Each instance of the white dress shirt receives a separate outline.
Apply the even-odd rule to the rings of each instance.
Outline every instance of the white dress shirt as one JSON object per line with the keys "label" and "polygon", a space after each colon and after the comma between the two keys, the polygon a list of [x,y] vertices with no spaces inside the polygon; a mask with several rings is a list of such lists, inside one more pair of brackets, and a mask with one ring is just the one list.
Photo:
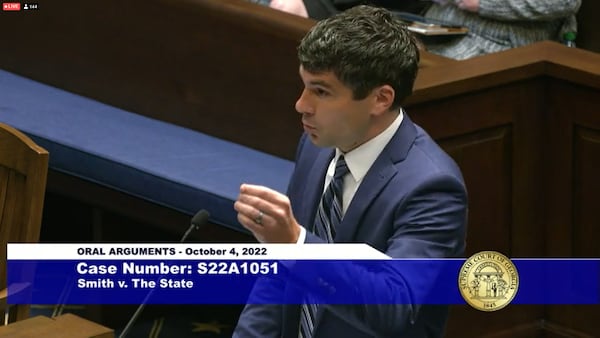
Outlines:
{"label": "white dress shirt", "polygon": [[[342,216],[344,215],[361,183],[364,177],[382,151],[392,138],[400,126],[404,115],[401,108],[397,117],[384,131],[365,143],[345,154],[340,150],[336,148],[336,152],[334,157],[330,163],[327,171],[323,188],[323,194],[334,176],[336,165],[339,156],[343,154],[347,165],[349,169],[349,174],[344,177],[343,193],[342,200]],[[297,244],[304,244],[306,237],[306,229],[301,226],[301,232],[298,239]]]}

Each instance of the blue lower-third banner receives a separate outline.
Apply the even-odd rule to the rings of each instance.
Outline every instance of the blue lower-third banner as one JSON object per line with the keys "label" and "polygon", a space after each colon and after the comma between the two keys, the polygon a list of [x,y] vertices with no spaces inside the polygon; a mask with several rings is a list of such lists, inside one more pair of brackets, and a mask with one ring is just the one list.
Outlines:
{"label": "blue lower-third banner", "polygon": [[110,259],[104,257],[89,259],[84,255],[75,259],[9,259],[7,272],[8,302],[14,304],[138,304],[143,302],[158,304],[297,304],[306,302],[336,304],[463,304],[470,299],[485,300],[485,304],[492,304],[496,300],[508,300],[512,304],[600,304],[600,259],[505,259],[486,254],[467,259],[292,259],[222,259],[197,257],[193,259]]}

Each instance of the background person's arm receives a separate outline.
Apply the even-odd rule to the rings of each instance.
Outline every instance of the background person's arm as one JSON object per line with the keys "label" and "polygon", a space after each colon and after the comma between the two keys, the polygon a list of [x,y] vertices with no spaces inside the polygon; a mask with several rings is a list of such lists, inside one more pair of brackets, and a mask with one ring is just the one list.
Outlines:
{"label": "background person's arm", "polygon": [[568,17],[577,13],[581,4],[581,0],[479,0],[478,10],[478,14],[483,17],[497,20],[516,21],[538,21],[550,20]]}

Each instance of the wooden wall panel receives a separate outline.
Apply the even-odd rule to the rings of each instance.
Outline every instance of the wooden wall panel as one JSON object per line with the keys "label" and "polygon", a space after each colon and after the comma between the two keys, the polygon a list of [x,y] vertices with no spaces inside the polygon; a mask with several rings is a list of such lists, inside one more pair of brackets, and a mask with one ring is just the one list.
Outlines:
{"label": "wooden wall panel", "polygon": [[595,338],[600,337],[600,324],[599,319],[600,309],[600,305],[552,305],[546,307],[547,332],[551,333],[547,337],[556,337]]}
{"label": "wooden wall panel", "polygon": [[468,187],[469,205],[469,218],[467,240],[467,255],[486,250],[497,250],[501,252],[510,252],[511,244],[511,224],[512,148],[512,135],[510,126],[502,126],[466,135],[439,140],[440,145],[455,159],[460,167]]}
{"label": "wooden wall panel", "polygon": [[546,168],[543,173],[545,175],[544,196],[546,203],[546,252],[549,256],[562,257],[585,257],[597,251],[586,252],[587,250],[582,251],[582,244],[574,237],[578,229],[586,229],[586,233],[580,233],[579,236],[589,238],[598,233],[589,231],[600,226],[595,210],[588,206],[597,204],[597,195],[589,193],[597,182],[592,172],[600,172],[595,132],[600,130],[600,117],[598,113],[600,106],[600,97],[597,91],[580,85],[564,81],[550,80],[548,84],[548,102],[547,109],[544,113],[547,133],[545,137],[546,147],[544,147]]}
{"label": "wooden wall panel", "polygon": [[600,164],[600,129],[590,129],[583,127],[576,126],[573,134],[574,138],[573,161],[574,168],[573,173],[573,235],[572,239],[573,243],[573,256],[578,257],[600,257]]}
{"label": "wooden wall panel", "polygon": [[[600,237],[600,217],[598,212],[600,184],[600,115],[600,95],[595,88],[568,81],[548,78],[546,87],[547,101],[544,112],[544,158],[545,168],[542,172],[544,179],[545,233],[546,256],[555,257],[600,257],[600,247],[597,242]],[[548,337],[600,337],[600,305],[556,305],[546,307],[546,316]]]}
{"label": "wooden wall panel", "polygon": [[484,312],[474,309],[467,305],[452,306],[446,332],[446,337],[450,338],[454,337],[459,338],[480,338],[484,337],[507,338],[539,338],[544,337],[541,331],[541,325],[539,319],[543,317],[544,307],[539,305],[529,306],[510,306],[501,310],[501,312]]}
{"label": "wooden wall panel", "polygon": [[511,208],[511,248],[507,254],[511,257],[541,257],[545,256],[544,238],[545,234],[543,194],[544,184],[541,173],[545,170],[543,151],[545,145],[543,141],[544,129],[540,125],[544,119],[543,115],[546,105],[546,87],[547,77],[539,76],[525,81],[519,81],[510,86],[514,91],[503,96],[506,101],[512,102],[511,110],[513,123],[512,173]]}
{"label": "wooden wall panel", "polygon": [[600,52],[600,22],[597,17],[597,15],[600,11],[600,2],[596,0],[582,0],[582,4],[577,15],[578,27],[578,33],[576,41],[578,47],[590,50],[596,52]]}
{"label": "wooden wall panel", "polygon": [[[463,171],[469,193],[470,207],[467,254],[494,247],[510,256],[543,256],[544,243],[539,239],[544,233],[541,192],[543,185],[541,177],[538,173],[542,170],[542,141],[543,130],[540,126],[545,99],[545,77],[536,77],[526,80],[468,92],[444,98],[409,105],[407,109],[413,119],[425,128],[455,159]],[[485,147],[493,137],[499,142],[496,147]],[[466,156],[462,147],[464,142],[469,143],[470,153]]]}
{"label": "wooden wall panel", "polygon": [[[596,338],[598,337],[597,333],[592,333],[598,330],[588,331],[592,334],[570,328],[569,326],[558,325],[554,323],[550,322],[544,322],[542,326],[545,334],[544,335],[545,338]],[[593,313],[586,311],[591,308],[584,306],[578,307],[579,314],[575,313],[571,313],[567,314],[565,311],[565,317],[569,318],[574,316],[578,316],[582,313],[585,314],[589,314]],[[597,321],[591,318],[590,323]]]}

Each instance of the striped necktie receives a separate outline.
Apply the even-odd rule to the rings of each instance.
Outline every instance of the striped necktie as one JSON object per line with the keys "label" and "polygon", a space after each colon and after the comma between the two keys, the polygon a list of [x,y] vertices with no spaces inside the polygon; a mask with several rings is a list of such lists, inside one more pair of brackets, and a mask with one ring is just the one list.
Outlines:
{"label": "striped necktie", "polygon": [[[337,226],[339,225],[343,217],[342,210],[343,179],[350,172],[342,154],[337,161],[334,176],[322,197],[317,213],[313,230],[315,234],[330,243],[334,241]],[[311,338],[313,332],[316,313],[318,308],[317,304],[302,304],[301,308],[299,338]]]}
{"label": "striped necktie", "polygon": [[318,236],[330,243],[335,239],[335,228],[338,226],[342,219],[342,210],[343,178],[350,172],[342,154],[337,161],[334,175],[328,187],[322,197],[316,217],[314,227],[314,233]]}

